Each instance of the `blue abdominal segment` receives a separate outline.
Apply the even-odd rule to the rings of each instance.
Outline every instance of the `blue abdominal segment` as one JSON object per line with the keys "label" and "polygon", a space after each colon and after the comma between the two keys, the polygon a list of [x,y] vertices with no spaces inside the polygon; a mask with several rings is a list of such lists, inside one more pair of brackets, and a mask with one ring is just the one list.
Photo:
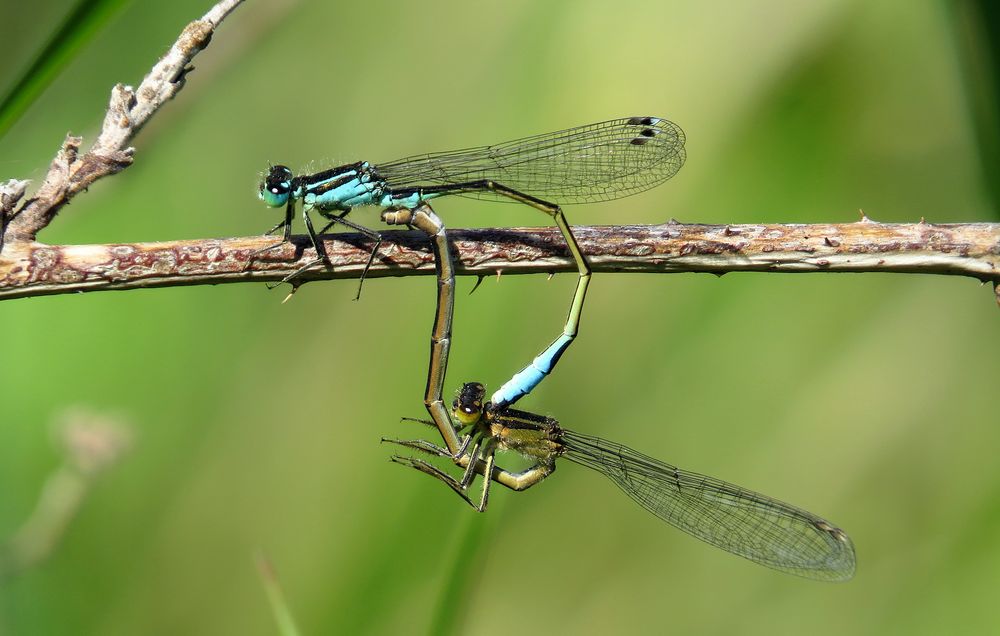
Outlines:
{"label": "blue abdominal segment", "polygon": [[549,375],[564,352],[576,337],[564,334],[559,337],[541,353],[527,366],[515,375],[492,395],[490,400],[494,407],[499,408],[513,404],[536,388],[545,377]]}

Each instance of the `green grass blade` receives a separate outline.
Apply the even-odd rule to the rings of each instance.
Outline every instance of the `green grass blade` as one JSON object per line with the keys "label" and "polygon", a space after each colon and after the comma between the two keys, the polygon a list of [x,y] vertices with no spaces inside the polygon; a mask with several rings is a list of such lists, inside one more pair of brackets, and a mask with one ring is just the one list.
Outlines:
{"label": "green grass blade", "polygon": [[949,6],[954,24],[954,34],[959,55],[962,62],[960,72],[964,81],[982,172],[982,176],[996,210],[1000,204],[1000,180],[995,169],[1000,161],[1000,118],[996,112],[1000,101],[1000,25],[996,24],[1000,17],[1000,9],[995,2],[984,0],[966,0]]}
{"label": "green grass blade", "polygon": [[493,533],[496,521],[499,517],[499,502],[495,502],[489,514],[470,515],[464,535],[455,553],[455,557],[450,573],[443,583],[444,587],[440,596],[431,622],[430,633],[442,636],[450,634],[463,633],[462,624],[468,613],[469,605],[474,594],[476,584],[481,577],[482,567],[488,555],[487,545]]}
{"label": "green grass blade", "polygon": [[80,0],[20,78],[0,101],[0,137],[1,139],[73,57],[113,16],[129,0]]}
{"label": "green grass blade", "polygon": [[272,565],[263,552],[258,552],[255,556],[255,561],[278,627],[278,631],[281,636],[301,636],[288,605]]}

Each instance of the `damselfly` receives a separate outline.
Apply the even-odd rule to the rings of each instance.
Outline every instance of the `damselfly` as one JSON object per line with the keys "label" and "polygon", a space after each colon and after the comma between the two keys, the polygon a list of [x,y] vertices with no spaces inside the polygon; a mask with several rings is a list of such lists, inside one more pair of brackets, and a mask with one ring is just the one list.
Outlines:
{"label": "damselfly", "polygon": [[[559,457],[593,469],[608,477],[635,501],[661,519],[706,542],[765,566],[804,577],[832,581],[850,580],[855,570],[855,552],[850,538],[835,525],[807,511],[726,482],[671,466],[619,444],[570,431],[554,419],[511,408],[509,403],[484,402],[485,388],[479,383],[465,383],[453,404],[454,424],[444,405],[442,394],[449,353],[454,301],[454,276],[452,259],[443,224],[427,207],[412,211],[408,210],[382,215],[388,223],[408,223],[430,235],[435,254],[439,293],[432,337],[425,404],[433,421],[446,441],[444,448],[423,440],[382,440],[436,456],[448,458],[466,469],[459,480],[421,458],[393,455],[392,460],[441,480],[478,511],[486,511],[492,480],[516,491],[528,489],[553,473]],[[535,462],[523,472],[512,472],[495,465],[496,450],[512,450]],[[485,475],[478,503],[467,494],[476,474]]]}
{"label": "damselfly", "polygon": [[[809,512],[718,479],[680,469],[614,442],[564,429],[552,418],[483,402],[486,392],[480,383],[465,383],[454,403],[454,415],[468,433],[467,451],[456,461],[467,469],[459,480],[418,457],[394,456],[392,460],[440,479],[478,511],[486,510],[491,480],[517,491],[525,490],[552,474],[560,457],[605,475],[642,507],[673,526],[705,542],[768,567],[804,577],[832,581],[846,581],[855,574],[855,551],[849,536],[833,524]],[[523,472],[511,472],[496,466],[494,456],[497,450],[512,450],[535,462]],[[444,457],[452,457],[448,450],[421,440],[388,440],[412,449]],[[477,502],[467,492],[476,473],[492,477],[483,480],[482,493]]]}
{"label": "damselfly", "polygon": [[329,221],[320,234],[337,222],[364,234],[375,242],[374,255],[380,239],[378,233],[344,218],[353,207],[366,205],[413,208],[425,200],[455,194],[482,198],[515,200],[536,208],[555,218],[583,274],[586,264],[558,205],[612,200],[625,197],[656,186],[676,174],[685,161],[684,134],[678,126],[664,119],[653,117],[631,117],[602,122],[498,144],[455,151],[418,155],[375,165],[363,160],[308,175],[295,176],[286,165],[271,166],[259,189],[259,198],[271,207],[285,207],[285,219],[267,233],[284,228],[283,243],[289,241],[295,200],[303,201],[303,221],[318,258],[285,279],[289,280],[326,258],[325,248],[314,230],[309,212],[315,210]]}

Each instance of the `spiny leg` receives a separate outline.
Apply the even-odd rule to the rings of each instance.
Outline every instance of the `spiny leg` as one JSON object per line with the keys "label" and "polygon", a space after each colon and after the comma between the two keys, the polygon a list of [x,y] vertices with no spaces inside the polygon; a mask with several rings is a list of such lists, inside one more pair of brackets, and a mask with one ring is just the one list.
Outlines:
{"label": "spiny leg", "polygon": [[[515,491],[523,491],[542,481],[555,471],[555,462],[540,461],[520,472],[513,472],[494,466],[490,472],[491,480]],[[486,476],[487,472],[486,462],[481,461],[476,463],[476,473]],[[469,461],[466,455],[457,460],[458,465],[464,465]]]}
{"label": "spiny leg", "polygon": [[[463,426],[455,423],[446,413],[445,422],[452,427],[453,433],[456,437],[457,449],[452,451],[445,447],[438,446],[425,440],[401,440],[393,438],[381,438],[382,442],[394,443],[423,451],[436,456],[447,457],[458,465],[458,458],[466,454],[468,447],[474,438],[481,439],[483,434],[472,431],[468,434],[462,434],[463,430],[471,429],[472,425]],[[438,423],[432,420],[405,417],[401,417],[399,421],[418,423],[431,428],[438,428]]]}
{"label": "spiny leg", "polygon": [[[461,465],[458,459],[466,455],[469,446],[475,438],[476,444],[470,454],[477,455],[482,434],[473,434],[461,435],[459,448],[453,453],[447,449],[423,440],[402,440],[391,438],[382,438],[381,442],[390,442],[441,457],[446,457],[453,460],[457,465]],[[467,486],[472,478],[472,471],[470,467],[475,466],[473,462],[465,461],[466,470],[461,482]],[[437,426],[434,421],[407,417],[402,417],[400,421],[408,421],[422,424],[433,428]],[[456,434],[460,434],[463,428],[452,424]]]}
{"label": "spiny leg", "polygon": [[320,235],[324,234],[334,224],[339,223],[361,233],[374,242],[366,264],[359,279],[359,283],[355,301],[360,298],[362,287],[368,272],[373,263],[382,241],[382,237],[380,233],[345,218],[351,209],[344,211],[340,214],[330,214],[320,209],[316,209],[320,214],[329,221],[325,227],[320,231]]}
{"label": "spiny leg", "polygon": [[[478,505],[473,502],[467,493],[471,481],[458,480],[432,464],[421,459],[396,455],[391,456],[392,461],[421,471],[444,482],[470,505],[480,511],[484,511],[488,503],[489,482],[493,481],[515,491],[523,491],[542,481],[556,470],[554,463],[540,461],[521,472],[512,472],[495,466],[495,440],[490,438],[484,443],[480,458],[476,458],[471,454],[464,454],[456,460],[456,464],[483,476],[490,475],[490,479],[484,479],[482,496]],[[447,450],[422,440],[396,440],[383,438],[383,441],[397,444],[439,457],[451,457]]]}
{"label": "spiny leg", "polygon": [[[463,476],[462,480],[458,480],[428,462],[420,459],[400,456],[395,455],[391,457],[392,461],[411,467],[431,476],[445,483],[465,501],[479,512],[484,512],[488,503],[490,480],[484,479],[479,503],[474,503],[467,493],[473,475],[477,472],[476,468],[481,466],[485,474],[491,474],[494,464],[495,446],[490,438],[483,445],[484,460],[480,460],[479,453],[479,443],[477,442],[470,453],[463,456],[469,463],[470,469],[465,472],[470,477]],[[403,443],[403,445],[415,447],[409,444]]]}
{"label": "spiny leg", "polygon": [[[402,446],[416,450],[435,456],[448,458],[453,460],[456,464],[460,464],[453,454],[448,449],[434,444],[425,440],[420,439],[412,440],[403,440],[383,437],[380,441]],[[458,449],[458,456],[465,456],[468,448],[473,438],[472,436],[465,436]],[[414,420],[423,423],[427,423],[422,420]]]}
{"label": "spiny leg", "polygon": [[286,205],[286,214],[284,219],[263,234],[266,236],[270,235],[280,228],[284,228],[284,233],[283,238],[286,242],[290,238],[294,203],[291,199]]}
{"label": "spiny leg", "polygon": [[467,503],[478,510],[477,504],[473,502],[465,491],[455,479],[435,466],[423,460],[404,456],[393,455],[390,459],[396,463],[416,469],[441,481],[447,485]]}
{"label": "spiny leg", "polygon": [[[400,422],[412,422],[419,423],[432,428],[437,428],[437,424],[431,420],[407,417],[401,417]],[[452,422],[452,426],[456,435],[461,435],[461,431],[468,427],[457,425]],[[449,417],[449,424],[451,422]]]}
{"label": "spiny leg", "polygon": [[[269,290],[283,283],[287,283],[296,278],[315,265],[327,261],[327,254],[324,245],[315,232],[309,212],[312,206],[307,205],[303,205],[302,216],[311,242],[318,256],[300,267],[292,273],[286,276],[275,285],[269,285]],[[299,285],[294,285],[293,294]]]}
{"label": "spiny leg", "polygon": [[384,443],[389,443],[394,444],[415,450],[435,456],[451,458],[451,453],[445,448],[436,445],[425,440],[415,439],[417,440],[404,440],[392,438],[383,438],[380,439]]}
{"label": "spiny leg", "polygon": [[[448,449],[422,439],[410,440],[405,440],[390,438],[381,438],[382,443],[390,443],[438,457],[452,459],[456,465],[465,467],[462,478],[457,482],[466,490],[477,472],[476,468],[479,464],[479,459],[487,447],[492,448],[493,444],[489,441],[484,445],[482,433],[465,437],[459,449],[457,460]],[[424,420],[412,420],[419,422],[427,424]],[[473,449],[467,450],[471,443]]]}
{"label": "spiny leg", "polygon": [[[476,467],[481,465],[480,457],[483,452],[489,450],[488,465],[492,468],[494,443],[491,437],[484,442],[482,433],[465,437],[458,453],[464,460],[467,466],[460,481],[429,463],[420,459],[395,455],[391,457],[392,461],[409,466],[436,478],[445,483],[471,506],[481,512],[485,510],[484,503],[488,495],[484,494],[481,498],[479,505],[475,504],[466,493],[476,474]],[[459,463],[447,449],[423,440],[403,440],[382,438],[382,441],[392,443],[438,457],[446,457]],[[489,489],[489,480],[484,479],[484,491]],[[471,441],[473,447],[466,452]],[[426,423],[420,419],[415,421]]]}
{"label": "spiny leg", "polygon": [[[467,455],[468,459],[468,465],[459,482],[463,489],[468,489],[476,474],[475,470],[480,457],[487,456],[492,460],[492,455],[491,448],[493,448],[492,439],[488,438],[483,444],[481,435],[478,435],[472,445],[472,448]],[[484,479],[484,488],[488,488],[489,479]]]}
{"label": "spiny leg", "polygon": [[346,215],[350,213],[351,208],[343,211],[338,214],[331,214],[324,211],[318,210],[323,217],[330,221],[319,231],[319,235],[325,234],[329,228],[339,222],[343,222],[346,226],[347,223],[345,219]]}
{"label": "spiny leg", "polygon": [[519,473],[515,473],[496,467],[492,452],[487,458],[476,462],[476,473],[485,473],[488,469],[492,474],[492,480],[484,480],[484,491],[478,504],[474,503],[467,493],[467,489],[462,487],[460,482],[435,466],[421,459],[396,455],[391,456],[391,460],[396,463],[413,468],[438,479],[447,485],[472,507],[481,512],[485,510],[488,503],[488,482],[493,481],[515,491],[523,491],[541,482],[554,471],[554,465],[539,463]]}
{"label": "spiny leg", "polygon": [[433,421],[416,418],[406,417],[401,417],[399,421],[406,421],[424,424],[424,425],[432,427],[436,427],[436,425]]}
{"label": "spiny leg", "polygon": [[[494,438],[489,437],[484,445],[483,452],[483,456],[485,460],[485,465],[483,471],[484,478],[482,482],[481,498],[477,511],[484,512],[488,504],[489,492],[493,474],[495,461],[496,443]],[[462,479],[468,478],[467,487],[475,474],[479,464],[473,456],[469,456],[470,465]]]}
{"label": "spiny leg", "polygon": [[284,220],[279,223],[265,233],[265,236],[270,235],[279,228],[284,227],[283,236],[281,242],[254,251],[250,256],[244,266],[243,271],[246,271],[255,260],[262,254],[275,249],[289,242],[291,237],[292,223],[292,219],[294,212],[294,200],[290,198],[286,205],[285,216]]}

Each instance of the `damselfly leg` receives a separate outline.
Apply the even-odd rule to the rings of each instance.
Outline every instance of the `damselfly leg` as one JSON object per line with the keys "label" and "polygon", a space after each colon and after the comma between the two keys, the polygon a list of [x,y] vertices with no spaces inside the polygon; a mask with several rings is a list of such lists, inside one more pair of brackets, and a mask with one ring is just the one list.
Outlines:
{"label": "damselfly leg", "polygon": [[[380,233],[348,219],[345,217],[351,210],[346,210],[338,214],[333,214],[320,208],[313,208],[303,205],[303,219],[311,242],[316,252],[316,257],[282,279],[278,284],[289,283],[316,265],[329,263],[329,258],[321,236],[332,226],[339,223],[364,235],[372,241],[372,246],[368,259],[360,277],[355,300],[359,300],[365,278],[373,263],[382,242],[382,237]],[[313,209],[329,221],[319,233],[315,233],[309,213]]]}
{"label": "damselfly leg", "polygon": [[[454,462],[466,469],[461,479],[457,479],[429,462],[419,458],[397,455],[390,456],[393,462],[410,467],[441,481],[477,511],[483,512],[487,509],[491,482],[496,482],[516,491],[523,491],[540,482],[553,472],[555,467],[554,463],[538,462],[521,472],[512,472],[495,465],[496,442],[491,436],[480,442],[476,442],[472,450],[468,453],[460,455]],[[383,439],[383,441],[440,457],[451,457],[444,449],[419,440],[405,440]],[[475,501],[468,493],[476,474],[484,475],[479,500]]]}

